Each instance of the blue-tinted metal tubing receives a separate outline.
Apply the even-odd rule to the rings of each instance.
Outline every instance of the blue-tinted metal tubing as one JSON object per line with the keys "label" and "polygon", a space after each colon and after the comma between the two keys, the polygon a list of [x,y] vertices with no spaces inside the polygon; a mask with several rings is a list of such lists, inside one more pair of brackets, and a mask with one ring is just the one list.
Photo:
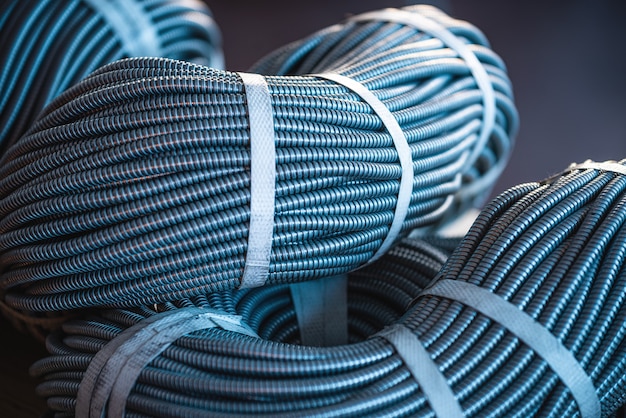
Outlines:
{"label": "blue-tinted metal tubing", "polygon": [[[155,58],[135,58],[103,65],[57,96],[23,136],[0,158],[0,285],[11,308],[28,311],[51,311],[97,306],[127,306],[138,303],[158,303],[238,286],[245,260],[250,199],[248,113],[241,79],[237,74],[186,62]],[[377,22],[347,22],[325,29],[262,59],[251,71],[265,72],[271,98],[276,139],[276,183],[275,224],[268,283],[284,283],[349,272],[365,264],[385,239],[395,211],[401,171],[393,141],[380,119],[359,96],[339,84],[304,74],[326,71],[345,74],[364,84],[390,109],[407,136],[413,160],[413,191],[401,235],[419,227],[433,227],[473,205],[477,196],[485,197],[508,157],[517,128],[517,115],[504,65],[475,28],[425,9],[408,7],[416,13],[427,13],[465,38],[484,65],[496,93],[496,127],[476,163],[466,164],[482,126],[482,94],[466,64],[440,42],[411,27]]]}
{"label": "blue-tinted metal tubing", "polygon": [[[121,35],[88,2],[79,0],[63,1],[8,0],[0,6],[0,31],[4,42],[0,57],[0,150],[4,150],[28,130],[41,110],[58,95],[102,65],[127,57],[138,50],[131,51]],[[162,46],[162,56],[197,62],[222,68],[220,33],[206,5],[199,1],[157,0],[133,0],[151,23]]]}
{"label": "blue-tinted metal tubing", "polygon": [[[394,351],[385,341],[371,334],[388,322],[400,322],[415,333],[443,372],[467,416],[519,417],[532,416],[577,416],[577,404],[549,365],[500,325],[462,305],[437,296],[418,297],[407,309],[407,302],[437,274],[444,278],[468,281],[492,291],[510,301],[551,331],[572,353],[593,382],[605,416],[610,416],[624,401],[625,361],[626,277],[624,258],[626,254],[626,176],[584,168],[540,182],[523,184],[503,192],[485,207],[464,239],[448,253],[419,241],[405,240],[376,263],[350,275],[348,304],[354,334],[349,345],[334,347],[301,347],[298,342],[287,285],[213,294],[212,302],[239,314],[265,337],[260,341],[218,331],[182,338],[173,349],[145,370],[126,406],[135,411],[158,414],[158,408],[180,406],[193,417],[205,407],[216,413],[283,416],[299,413],[309,416],[433,416],[429,404]],[[48,380],[42,389],[55,408],[68,408],[77,389],[71,382],[81,377],[68,372],[86,369],[83,359],[99,349],[92,337],[104,337],[100,345],[112,337],[106,324],[126,311],[111,311],[93,323],[78,321],[65,326],[66,339],[51,338],[50,351],[59,355],[37,363],[32,371]],[[173,370],[195,376],[181,382],[174,376]],[[191,385],[199,392],[180,395],[180,387]],[[124,314],[137,320],[150,313],[144,307],[140,314]],[[268,398],[247,399],[238,398],[262,393]],[[266,381],[281,382],[291,389],[280,388]],[[243,379],[240,385],[225,379]],[[184,305],[178,302],[164,310]]]}

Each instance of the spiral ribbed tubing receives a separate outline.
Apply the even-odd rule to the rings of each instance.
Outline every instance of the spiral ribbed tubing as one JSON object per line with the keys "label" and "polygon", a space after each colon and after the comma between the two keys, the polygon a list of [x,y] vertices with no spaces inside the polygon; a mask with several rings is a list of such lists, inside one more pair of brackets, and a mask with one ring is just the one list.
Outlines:
{"label": "spiral ribbed tubing", "polygon": [[[362,356],[358,343],[387,325],[399,319],[413,299],[440,269],[451,252],[435,241],[405,238],[375,263],[349,275],[347,304],[350,345],[331,348],[301,347],[297,321],[288,285],[267,286],[254,289],[215,293],[149,307],[99,311],[97,316],[68,321],[63,326],[63,332],[51,334],[46,344],[53,356],[41,360],[31,367],[32,373],[46,380],[37,388],[40,395],[47,398],[50,408],[60,414],[74,414],[78,386],[91,359],[106,343],[126,328],[158,312],[195,306],[217,309],[230,314],[238,314],[262,338],[253,340],[253,345],[241,335],[218,330],[198,332],[180,339],[142,373],[141,380],[148,384],[138,384],[130,397],[126,412],[130,416],[168,416],[168,410],[178,409],[178,414],[208,415],[224,413],[243,414],[297,414],[332,401],[343,401],[351,396],[344,393],[333,394],[333,389],[345,386],[340,375],[358,376],[377,363],[379,354],[367,354],[368,358]],[[246,399],[252,392],[258,397],[261,391],[266,392],[268,402],[240,402],[231,397]],[[328,371],[339,376],[325,389]],[[187,384],[197,388],[186,394],[178,391]],[[276,368],[269,382],[266,367],[271,364]],[[449,239],[453,247],[459,239]],[[354,390],[365,387],[363,381]],[[265,357],[263,364],[258,362]]]}
{"label": "spiral ribbed tubing", "polygon": [[[438,272],[437,278],[467,282],[490,291],[514,305],[541,324],[571,352],[594,385],[605,418],[612,415],[626,400],[626,345],[624,341],[626,314],[626,273],[623,262],[626,251],[626,175],[609,170],[574,167],[544,181],[517,185],[487,203],[464,238]],[[381,323],[352,332],[351,344],[323,348],[298,345],[294,312],[280,287],[267,287],[239,293],[209,295],[217,307],[231,313],[240,313],[262,338],[258,339],[216,330],[185,336],[144,369],[126,404],[130,416],[268,415],[276,416],[434,416],[428,402],[401,359],[386,340],[374,334]],[[351,286],[376,289],[369,297],[350,292],[348,303],[358,323],[358,312],[384,312],[393,306],[404,311],[378,317],[404,326],[416,335],[439,367],[467,417],[579,417],[577,404],[548,364],[506,328],[461,303],[439,296],[419,294],[407,308],[404,299],[397,297],[400,282],[409,283],[414,279],[419,288],[434,270],[419,275],[421,260],[438,260],[422,246],[407,247],[408,240],[379,261],[383,263],[350,278]],[[39,391],[55,409],[71,414],[79,381],[93,354],[117,333],[150,314],[148,309],[128,311],[109,311],[98,320],[69,322],[64,328],[65,334],[52,336],[47,343],[52,356],[34,365],[33,374],[46,378]],[[372,307],[356,310],[361,298]],[[388,265],[404,265],[408,270],[392,269]],[[382,291],[372,283],[394,289]],[[397,259],[414,260],[411,264]]]}
{"label": "spiral ribbed tubing", "polygon": [[[250,215],[250,164],[249,111],[239,74],[176,60],[140,58],[122,60],[103,66],[56,98],[29,130],[0,159],[0,284],[7,304],[18,310],[41,312],[98,306],[121,307],[162,302],[239,287],[245,263]],[[462,39],[481,62],[495,91],[496,119],[486,145],[474,152],[483,122],[483,96],[467,64],[439,40],[409,26],[381,21],[346,21],[318,32],[260,61],[254,69],[272,71],[279,75],[266,75],[274,120],[276,163],[274,227],[267,284],[289,283],[350,272],[368,262],[386,237],[394,217],[401,173],[396,147],[381,120],[360,97],[343,86],[321,78],[287,73],[333,72],[363,83],[390,111],[406,135],[412,156],[414,177],[408,213],[402,225],[400,237],[417,227],[432,227],[464,211],[487,193],[508,157],[517,127],[517,115],[504,65],[476,28],[430,7],[408,7],[407,12],[428,16]]]}
{"label": "spiral ribbed tubing", "polygon": [[[160,56],[197,62],[219,68],[223,68],[220,33],[206,4],[198,0],[130,0],[143,15],[143,20],[131,15],[122,23],[130,25],[146,19],[155,35],[154,44],[142,49],[140,44],[132,48],[120,33],[121,27],[116,27],[87,0],[5,0],[0,3],[0,33],[2,40],[0,51],[0,148],[2,151],[26,132],[44,106],[59,94],[99,67],[121,58],[135,56],[154,56],[154,51],[160,52]],[[109,9],[119,7],[114,1],[100,1],[101,6]],[[128,27],[129,31],[139,32],[142,28]]]}

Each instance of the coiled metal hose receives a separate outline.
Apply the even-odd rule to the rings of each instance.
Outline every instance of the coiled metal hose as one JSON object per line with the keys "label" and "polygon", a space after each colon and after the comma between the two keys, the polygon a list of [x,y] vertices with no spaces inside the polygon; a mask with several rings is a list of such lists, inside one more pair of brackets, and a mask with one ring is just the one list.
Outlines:
{"label": "coiled metal hose", "polygon": [[[391,275],[380,265],[350,279],[351,285],[366,288],[364,303],[377,306],[354,310],[357,322],[363,311],[365,326],[354,326],[352,344],[332,347],[301,346],[275,340],[293,341],[293,312],[278,286],[234,293],[232,300],[223,295],[210,295],[201,303],[243,316],[261,338],[215,328],[186,335],[153,359],[142,371],[124,406],[129,416],[271,415],[276,416],[433,416],[432,400],[423,394],[430,381],[417,383],[398,346],[392,346],[379,330],[381,323],[410,330],[433,360],[465,417],[544,417],[611,416],[626,400],[626,347],[624,341],[626,314],[626,273],[623,262],[626,249],[626,160],[611,166],[575,166],[545,181],[523,184],[507,190],[485,206],[470,229],[429,286],[421,290],[429,273],[419,276],[422,254],[431,261],[438,258],[405,242],[380,261],[391,265],[399,254],[416,254],[399,258],[413,261]],[[52,356],[34,365],[31,372],[46,379],[39,390],[53,408],[72,414],[82,376],[96,353],[122,330],[155,314],[144,308],[107,311],[99,317],[65,324],[63,336],[52,336],[47,343]],[[484,309],[497,300],[505,301],[517,312],[502,324],[474,308],[481,302],[466,303],[453,296],[436,295],[435,288],[445,282],[489,293]],[[551,335],[550,349],[566,348],[552,364],[533,349],[533,335],[525,342],[512,330],[516,321],[531,318],[533,323]],[[602,409],[596,411],[573,397],[574,387],[563,383],[555,371],[570,354],[593,388],[582,394]],[[199,299],[182,303],[161,305],[160,309],[183,309],[189,305],[200,305]],[[362,297],[350,295],[351,306],[358,306]],[[406,306],[415,291],[417,296]],[[220,298],[211,305],[210,298]]]}
{"label": "coiled metal hose", "polygon": [[[45,312],[97,306],[124,307],[163,302],[240,287],[248,246],[251,196],[249,115],[252,105],[246,101],[241,75],[176,60],[142,58],[122,60],[102,67],[52,101],[30,130],[5,153],[0,163],[0,284],[6,303],[18,311]],[[508,157],[517,127],[517,116],[505,67],[476,28],[430,7],[408,7],[399,13],[427,18],[462,44],[477,60],[493,93],[494,119],[490,129],[484,126],[485,96],[468,62],[437,38],[405,22],[390,22],[385,18],[352,19],[323,30],[276,53],[255,66],[280,74],[306,72],[339,74],[362,84],[383,103],[403,130],[411,153],[413,178],[407,213],[401,225],[400,237],[417,227],[431,227],[458,214],[486,195]],[[289,283],[346,273],[369,262],[389,233],[399,196],[402,169],[393,140],[380,117],[352,90],[322,77],[298,75],[267,75],[276,147],[276,167],[273,236],[266,284]]]}
{"label": "coiled metal hose", "polygon": [[45,105],[62,92],[99,67],[124,57],[143,56],[160,56],[191,61],[219,68],[223,67],[220,33],[206,4],[198,0],[107,0],[73,0],[65,1],[43,0],[2,0],[0,4],[0,32],[2,40],[0,51],[0,150],[4,150],[29,128]]}
{"label": "coiled metal hose", "polygon": [[[180,411],[173,415],[202,416],[224,413],[241,414],[297,414],[322,405],[328,396],[336,401],[349,399],[350,395],[334,392],[344,385],[342,375],[357,375],[359,369],[373,366],[377,356],[362,356],[360,350],[349,347],[315,348],[300,345],[298,324],[288,285],[276,285],[238,291],[215,293],[153,306],[113,310],[101,310],[97,315],[68,321],[63,326],[63,332],[50,335],[46,344],[53,356],[38,361],[31,369],[32,374],[46,379],[37,389],[39,395],[47,398],[48,406],[60,416],[75,414],[79,386],[89,364],[104,345],[130,326],[159,313],[183,310],[190,307],[217,309],[225,313],[240,315],[262,339],[255,339],[217,329],[202,331],[182,338],[144,371],[126,406],[126,416],[169,416],[174,409]],[[451,251],[434,241],[405,238],[374,264],[349,275],[348,288],[349,337],[352,343],[358,343],[390,323],[397,321],[417,294],[435,276]],[[197,384],[205,387],[192,393],[179,392],[182,387]],[[323,384],[327,368],[335,369],[325,389]],[[247,397],[259,398],[260,390],[265,392],[258,401],[244,402]],[[358,391],[367,385],[365,380],[350,391]],[[267,367],[271,363],[277,366],[273,373]],[[218,368],[214,371],[208,363],[214,364]],[[459,241],[450,239],[451,246]]]}

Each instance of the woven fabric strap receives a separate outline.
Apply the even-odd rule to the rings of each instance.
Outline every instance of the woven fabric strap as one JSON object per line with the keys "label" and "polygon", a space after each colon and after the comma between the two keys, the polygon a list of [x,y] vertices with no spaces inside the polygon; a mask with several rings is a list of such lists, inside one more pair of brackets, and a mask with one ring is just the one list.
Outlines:
{"label": "woven fabric strap", "polygon": [[[491,80],[485,68],[464,40],[453,33],[445,26],[433,19],[423,14],[406,10],[389,8],[353,16],[351,20],[357,22],[377,21],[401,24],[414,28],[439,40],[446,46],[453,50],[465,62],[473,77],[477,86],[482,91],[483,111],[483,121],[478,138],[472,150],[468,155],[462,172],[466,172],[475,162],[486,145],[494,129],[496,117],[496,98]],[[459,199],[465,199],[461,196],[471,196],[482,190],[488,185],[493,183],[504,169],[506,164],[506,159],[502,158],[482,177],[467,185],[459,191]]]}
{"label": "woven fabric strap", "polygon": [[274,122],[269,89],[264,77],[258,74],[244,73],[238,73],[244,84],[249,116],[250,142],[251,153],[250,166],[250,191],[251,195],[248,243],[244,271],[239,288],[246,288],[264,286],[269,273],[274,224],[276,167]]}
{"label": "woven fabric strap", "polygon": [[431,407],[437,417],[444,418],[463,418],[464,414],[461,407],[445,377],[417,336],[402,324],[395,324],[374,335],[384,338],[392,344],[415,380],[418,384],[422,392],[426,396]]}
{"label": "woven fabric strap", "polygon": [[386,253],[400,233],[410,205],[413,186],[414,174],[412,156],[408,141],[398,122],[393,115],[381,101],[361,83],[345,76],[332,73],[312,74],[312,76],[327,79],[343,86],[354,92],[370,106],[380,119],[384,126],[391,136],[398,155],[402,171],[398,195],[392,223],[382,244],[367,263],[372,263]]}
{"label": "woven fabric strap", "polygon": [[568,172],[570,171],[582,169],[591,169],[608,172],[612,172],[618,174],[626,175],[626,166],[614,161],[595,162],[589,160],[582,163],[575,164],[571,164],[566,171]]}
{"label": "woven fabric strap", "polygon": [[422,14],[400,9],[384,9],[353,16],[350,20],[357,21],[379,21],[397,23],[412,27],[437,39],[457,53],[466,63],[478,87],[482,91],[483,109],[483,122],[478,140],[472,152],[467,161],[467,166],[473,164],[486,144],[495,125],[496,109],[495,95],[491,81],[485,68],[473,52],[464,41],[439,22]]}
{"label": "woven fabric strap", "polygon": [[155,26],[148,16],[140,3],[135,0],[85,0],[86,3],[106,20],[120,38],[124,49],[130,56],[137,57],[159,57],[163,56],[159,39]]}
{"label": "woven fabric strap", "polygon": [[324,347],[348,344],[347,274],[335,276],[327,277],[290,284],[290,291],[293,302],[301,338],[301,344],[305,346],[313,346]]}
{"label": "woven fabric strap", "polygon": [[98,352],[90,363],[78,389],[75,412],[78,417],[100,418],[104,416],[115,417],[124,417],[126,401],[142,370],[156,357],[178,339],[194,331],[216,327],[226,330],[258,338],[252,330],[242,323],[239,316],[227,315],[217,311],[194,307],[189,307],[160,313],[141,321],[119,334]]}
{"label": "woven fabric strap", "polygon": [[592,381],[573,354],[547,329],[533,318],[516,306],[490,291],[469,283],[450,279],[442,279],[437,281],[430,287],[421,292],[418,297],[429,295],[442,297],[459,302],[481,313],[501,325],[518,338],[545,360],[553,371],[558,375],[562,382],[570,391],[578,406],[582,418],[596,418],[601,416],[601,405]]}

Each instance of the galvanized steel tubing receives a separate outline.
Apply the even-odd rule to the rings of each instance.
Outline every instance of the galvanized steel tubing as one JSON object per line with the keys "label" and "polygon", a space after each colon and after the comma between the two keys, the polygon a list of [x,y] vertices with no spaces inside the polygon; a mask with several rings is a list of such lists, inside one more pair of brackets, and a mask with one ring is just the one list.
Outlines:
{"label": "galvanized steel tubing", "polygon": [[[125,307],[163,302],[240,287],[249,239],[251,166],[249,108],[240,74],[176,60],[157,58],[131,58],[104,65],[54,99],[28,131],[5,152],[0,161],[0,286],[7,306],[25,312],[48,312],[90,307]],[[251,70],[264,73],[270,94],[276,156],[274,220],[267,284],[289,283],[346,273],[367,264],[386,238],[394,218],[402,170],[393,140],[379,116],[352,90],[313,73],[335,73],[359,82],[381,101],[401,127],[410,148],[413,174],[408,210],[397,239],[416,228],[434,228],[484,200],[509,157],[518,120],[504,64],[473,25],[451,18],[432,7],[412,6],[399,12],[426,18],[451,35],[476,61],[472,65],[440,39],[409,24],[376,19],[349,19],[276,51]],[[492,93],[493,123],[485,124],[485,80]],[[483,71],[482,87],[474,75]]]}
{"label": "galvanized steel tubing", "polygon": [[[416,379],[400,348],[384,337],[385,329],[400,327],[423,346],[448,386],[436,394],[450,391],[465,417],[519,417],[610,416],[626,401],[626,306],[626,272],[624,264],[626,249],[626,160],[619,163],[624,172],[582,166],[574,167],[544,181],[521,184],[504,192],[487,204],[458,246],[438,271],[447,254],[405,240],[377,263],[351,275],[348,302],[352,315],[350,344],[326,347],[299,346],[294,310],[285,285],[197,297],[193,299],[150,307],[100,311],[98,316],[66,323],[62,334],[56,334],[47,341],[52,356],[37,363],[31,372],[45,379],[39,390],[53,408],[72,414],[81,380],[93,357],[123,330],[160,312],[192,306],[213,307],[227,314],[238,314],[260,337],[215,328],[188,334],[174,343],[143,368],[124,405],[129,416],[262,416],[434,416],[433,399],[423,392],[433,381]],[[471,301],[471,293],[439,295],[434,291],[442,282],[479,290],[490,297]],[[498,319],[484,313],[495,300],[509,305],[515,314]],[[548,333],[550,350],[561,354],[555,358],[533,350],[543,333]],[[516,323],[529,320],[542,332],[521,338]],[[574,359],[571,370],[563,370],[566,358]],[[579,371],[582,380],[570,380]]]}
{"label": "galvanized steel tubing", "polygon": [[0,51],[0,150],[4,150],[28,130],[43,108],[59,94],[99,67],[124,57],[155,56],[186,60],[223,68],[220,31],[205,3],[198,0],[107,0],[73,0],[65,1],[43,0],[5,0],[0,3],[0,33],[2,40]]}

